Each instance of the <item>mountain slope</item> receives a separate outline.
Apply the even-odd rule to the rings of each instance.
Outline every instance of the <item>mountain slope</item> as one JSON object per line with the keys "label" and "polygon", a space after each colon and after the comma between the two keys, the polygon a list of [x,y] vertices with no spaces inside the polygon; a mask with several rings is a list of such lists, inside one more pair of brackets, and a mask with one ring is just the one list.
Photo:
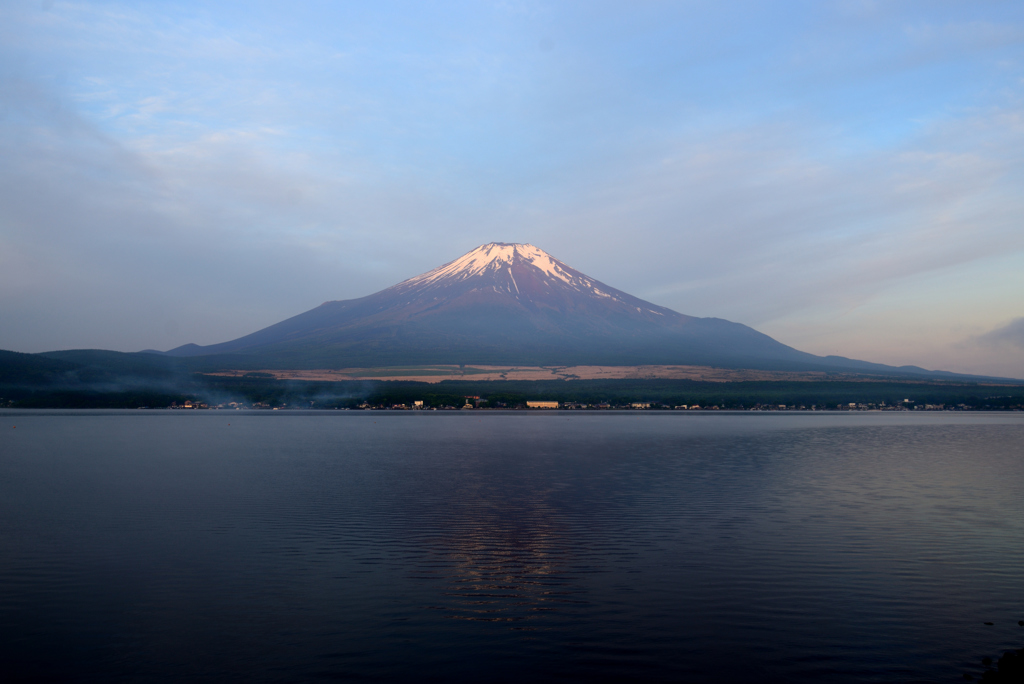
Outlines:
{"label": "mountain slope", "polygon": [[612,365],[683,364],[774,370],[854,370],[862,372],[925,372],[914,368],[899,369],[836,357],[819,357],[796,350],[746,326],[715,318],[695,318],[647,302],[595,280],[529,244],[488,243],[443,266],[361,299],[327,302],[311,310],[236,340],[208,346],[184,345],[167,353],[174,356],[230,355],[267,368],[330,368],[425,364]]}

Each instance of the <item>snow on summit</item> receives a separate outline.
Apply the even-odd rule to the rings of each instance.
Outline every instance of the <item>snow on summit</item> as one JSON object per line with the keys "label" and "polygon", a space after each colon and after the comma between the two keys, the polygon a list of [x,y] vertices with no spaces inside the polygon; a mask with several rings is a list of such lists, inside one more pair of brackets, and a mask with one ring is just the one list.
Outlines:
{"label": "snow on summit", "polygon": [[616,299],[620,298],[601,289],[598,282],[568,266],[536,246],[526,243],[506,243],[492,242],[480,246],[457,259],[421,275],[414,277],[395,286],[399,290],[406,291],[462,282],[475,278],[490,276],[508,280],[518,294],[519,287],[515,276],[526,274],[557,283],[580,292],[588,292],[599,297]]}
{"label": "snow on summit", "polygon": [[608,286],[572,268],[532,244],[492,242],[479,246],[455,260],[382,291],[380,295],[393,297],[393,301],[403,306],[418,302],[435,310],[440,306],[488,302],[490,306],[504,307],[512,304],[561,311],[603,311],[606,316],[612,310],[649,317],[681,316],[670,310],[658,307]]}
{"label": "snow on summit", "polygon": [[527,263],[548,275],[571,284],[575,273],[582,276],[544,251],[530,244],[506,243],[489,243],[480,246],[459,258],[433,270],[405,281],[402,285],[421,285],[432,284],[442,280],[462,280],[488,272],[509,268],[517,261]]}

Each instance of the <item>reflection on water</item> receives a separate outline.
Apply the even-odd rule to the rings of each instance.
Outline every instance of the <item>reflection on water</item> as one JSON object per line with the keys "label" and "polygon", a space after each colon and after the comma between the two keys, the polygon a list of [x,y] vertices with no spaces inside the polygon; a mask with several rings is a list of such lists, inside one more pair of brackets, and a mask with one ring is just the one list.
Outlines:
{"label": "reflection on water", "polygon": [[[501,478],[495,476],[485,444],[479,446],[484,455],[473,449],[460,456],[457,473],[447,473],[443,496],[426,495],[419,489],[402,497],[404,512],[390,511],[387,515],[405,517],[403,537],[415,542],[409,559],[407,579],[436,585],[435,603],[424,607],[448,619],[508,624],[511,630],[532,631],[538,614],[557,611],[559,607],[584,601],[576,579],[583,570],[573,567],[578,545],[572,541],[564,512],[555,505],[554,496],[559,484],[523,481],[524,471],[507,466]],[[443,441],[449,443],[452,435],[446,435]],[[419,444],[429,449],[429,442]]]}
{"label": "reflection on water", "polygon": [[0,659],[14,678],[108,681],[386,679],[444,680],[599,679],[686,681],[953,681],[985,655],[1020,646],[1024,595],[1024,416],[933,415],[423,414],[170,415],[138,412],[16,413],[18,428],[0,434]]}
{"label": "reflection on water", "polygon": [[490,519],[468,521],[427,544],[434,559],[420,564],[413,577],[435,574],[444,577],[446,588],[441,594],[446,600],[444,604],[431,607],[442,611],[451,619],[520,623],[515,629],[530,630],[529,621],[534,613],[557,610],[559,605],[574,600],[565,557],[570,547],[545,516],[551,512],[539,507],[528,512],[525,518],[510,526],[496,514]]}

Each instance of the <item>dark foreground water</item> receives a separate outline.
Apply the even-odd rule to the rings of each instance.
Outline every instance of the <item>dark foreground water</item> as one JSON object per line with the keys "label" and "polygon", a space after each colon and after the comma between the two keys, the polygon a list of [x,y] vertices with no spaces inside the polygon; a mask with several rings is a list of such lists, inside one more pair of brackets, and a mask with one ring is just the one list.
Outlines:
{"label": "dark foreground water", "polygon": [[962,681],[962,672],[980,673],[979,658],[1024,645],[1024,571],[1024,414],[882,414],[438,413],[12,412],[0,412],[0,674],[5,681],[614,680],[773,682]]}

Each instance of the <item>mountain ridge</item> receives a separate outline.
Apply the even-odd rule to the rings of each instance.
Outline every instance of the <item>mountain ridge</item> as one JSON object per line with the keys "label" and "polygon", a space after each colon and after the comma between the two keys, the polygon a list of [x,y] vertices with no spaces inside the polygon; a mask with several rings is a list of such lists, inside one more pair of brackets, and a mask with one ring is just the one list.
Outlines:
{"label": "mountain ridge", "polygon": [[820,357],[789,347],[747,326],[722,319],[693,317],[646,301],[612,287],[573,268],[530,243],[486,243],[445,264],[373,294],[356,299],[327,301],[319,306],[235,340],[204,346],[189,343],[163,353],[168,356],[213,358],[226,355],[272,369],[367,367],[437,363],[444,364],[596,365],[619,366],[676,364],[767,370],[816,371],[824,370],[943,377],[960,375],[914,367],[893,367],[834,356]]}

